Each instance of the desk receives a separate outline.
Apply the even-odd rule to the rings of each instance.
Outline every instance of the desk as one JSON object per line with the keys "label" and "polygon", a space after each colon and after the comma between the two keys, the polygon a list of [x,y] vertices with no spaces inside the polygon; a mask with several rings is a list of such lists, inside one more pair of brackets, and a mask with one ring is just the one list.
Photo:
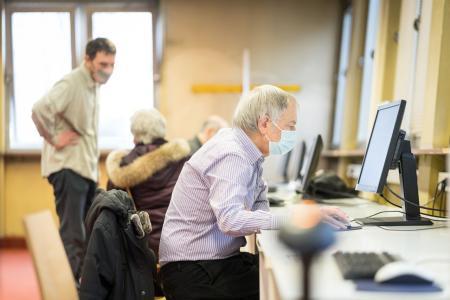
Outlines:
{"label": "desk", "polygon": [[[336,232],[337,242],[321,254],[313,263],[311,269],[311,298],[316,299],[370,299],[374,300],[383,299],[450,299],[450,229],[446,228],[409,232],[401,231],[387,231],[377,227],[365,227],[359,230]],[[353,282],[348,280],[344,280],[331,254],[338,250],[345,251],[372,251],[379,252],[386,251],[399,255],[405,260],[418,261],[435,259],[422,264],[436,275],[437,283],[443,288],[443,292],[437,293],[395,293],[363,292],[357,291]],[[260,281],[261,299],[280,300],[300,299],[301,291],[301,264],[297,257],[278,240],[278,230],[266,231],[261,232],[257,237],[257,245],[260,255]],[[384,210],[395,210],[395,208],[380,205],[366,200],[356,198],[330,201],[330,205],[338,206],[349,214],[351,218],[363,217]],[[395,229],[406,229],[423,228],[425,227],[388,227]],[[435,222],[435,226],[443,226],[445,222]]]}

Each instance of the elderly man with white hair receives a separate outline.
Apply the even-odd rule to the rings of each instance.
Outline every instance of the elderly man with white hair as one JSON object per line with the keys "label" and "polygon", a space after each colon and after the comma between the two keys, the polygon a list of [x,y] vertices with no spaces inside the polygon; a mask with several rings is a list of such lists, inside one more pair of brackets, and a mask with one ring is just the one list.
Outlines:
{"label": "elderly man with white hair", "polygon": [[211,115],[204,121],[199,132],[191,139],[188,142],[191,149],[191,156],[204,144],[209,140],[221,129],[229,126],[225,120],[219,116],[215,115]]}
{"label": "elderly man with white hair", "polygon": [[[160,278],[167,299],[259,299],[258,259],[256,255],[240,252],[240,248],[246,244],[245,236],[258,232],[263,229],[278,229],[285,220],[284,216],[274,215],[269,209],[269,204],[266,197],[266,186],[261,177],[264,157],[273,154],[283,154],[291,150],[297,142],[296,124],[297,114],[297,103],[293,96],[274,86],[264,85],[253,89],[237,106],[233,119],[233,128],[223,129],[197,151],[189,161],[185,163],[173,192],[171,202],[167,211],[160,242]],[[344,227],[343,222],[347,222],[347,215],[337,208],[324,208],[322,212],[325,220],[337,227]],[[340,216],[342,223],[330,216]]]}
{"label": "elderly man with white hair", "polygon": [[157,255],[160,236],[165,214],[171,198],[171,194],[184,163],[189,157],[190,149],[186,140],[178,140],[168,141],[164,139],[166,132],[166,119],[155,109],[137,111],[131,118],[131,131],[133,135],[135,146],[131,151],[115,151],[110,153],[106,161],[106,167],[109,178],[108,189],[118,188],[130,191],[138,210],[148,211],[152,225],[152,231],[149,236],[149,246]]}

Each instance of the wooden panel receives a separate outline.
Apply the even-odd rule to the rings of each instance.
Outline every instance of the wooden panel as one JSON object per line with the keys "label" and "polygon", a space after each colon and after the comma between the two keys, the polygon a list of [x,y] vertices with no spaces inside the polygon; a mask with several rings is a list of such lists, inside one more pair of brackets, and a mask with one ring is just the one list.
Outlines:
{"label": "wooden panel", "polygon": [[422,147],[445,147],[449,145],[450,140],[450,122],[449,118],[450,106],[450,86],[449,82],[450,74],[450,2],[442,0],[432,1],[432,11],[430,35],[430,49],[428,55],[428,70],[427,70],[425,94],[426,104],[424,108],[424,119],[425,119],[422,138]]}
{"label": "wooden panel", "polygon": [[[6,208],[5,193],[5,167],[4,162],[5,142],[5,116],[6,112],[5,108],[4,93],[3,54],[2,51],[3,49],[2,40],[0,40],[0,58],[0,237],[3,237],[5,235],[6,221],[6,213],[5,206]],[[4,1],[0,1],[0,13],[2,13],[2,17],[4,16],[3,12],[4,8]],[[4,32],[2,27],[3,23],[0,17],[0,32]]]}
{"label": "wooden panel", "polygon": [[27,215],[24,219],[24,223],[26,234],[27,243],[31,252],[40,287],[41,295],[44,300],[78,299],[78,295],[76,289],[74,280],[70,266],[60,237],[56,226],[52,218],[50,211],[44,211],[38,213]]}

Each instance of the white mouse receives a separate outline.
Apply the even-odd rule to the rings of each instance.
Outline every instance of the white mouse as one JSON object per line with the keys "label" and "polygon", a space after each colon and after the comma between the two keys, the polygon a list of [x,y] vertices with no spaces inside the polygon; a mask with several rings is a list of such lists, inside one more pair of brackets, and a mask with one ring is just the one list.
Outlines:
{"label": "white mouse", "polygon": [[409,262],[403,261],[397,261],[386,264],[382,267],[376,272],[374,280],[378,283],[403,284],[432,284],[434,281],[433,275],[428,272],[428,271],[417,265]]}

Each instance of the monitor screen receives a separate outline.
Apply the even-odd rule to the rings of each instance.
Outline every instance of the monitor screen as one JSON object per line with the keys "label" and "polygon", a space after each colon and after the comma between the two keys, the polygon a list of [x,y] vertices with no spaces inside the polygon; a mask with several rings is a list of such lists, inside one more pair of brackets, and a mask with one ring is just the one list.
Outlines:
{"label": "monitor screen", "polygon": [[309,150],[307,151],[304,162],[303,167],[299,176],[300,181],[300,185],[298,191],[304,193],[306,192],[309,183],[311,179],[314,175],[316,171],[323,146],[323,142],[321,136],[322,135],[317,135],[314,139],[312,144]]}
{"label": "monitor screen", "polygon": [[406,103],[404,99],[390,104],[383,105],[378,108],[371,134],[366,151],[363,162],[356,189],[362,191],[380,193],[382,192],[393,156],[395,151],[401,123]]}

